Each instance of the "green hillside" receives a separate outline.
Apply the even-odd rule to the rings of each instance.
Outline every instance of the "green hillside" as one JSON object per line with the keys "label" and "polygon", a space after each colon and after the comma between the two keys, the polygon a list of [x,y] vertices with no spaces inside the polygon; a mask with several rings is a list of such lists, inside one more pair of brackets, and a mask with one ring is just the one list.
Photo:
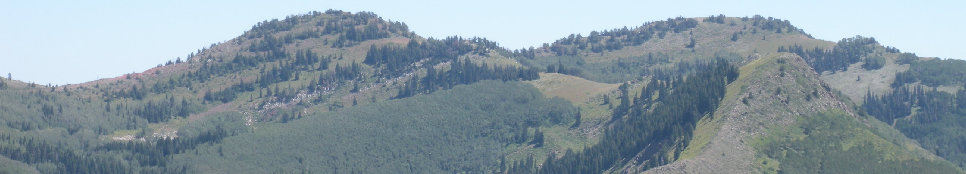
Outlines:
{"label": "green hillside", "polygon": [[952,164],[932,156],[912,153],[910,147],[916,146],[898,142],[892,142],[888,139],[878,135],[874,130],[869,130],[867,125],[863,125],[839,109],[814,115],[806,115],[797,120],[795,125],[783,128],[778,128],[768,135],[759,138],[754,143],[761,157],[762,170],[766,173],[962,173],[963,171]]}
{"label": "green hillside", "polygon": [[512,50],[484,38],[424,38],[409,30],[405,23],[388,20],[369,12],[352,13],[328,9],[259,22],[242,35],[141,72],[65,86],[40,85],[0,77],[0,173],[572,173],[885,173],[961,173],[966,156],[963,118],[966,95],[963,61],[920,57],[878,43],[874,38],[857,36],[834,42],[817,40],[785,20],[762,17],[728,17],[721,15],[697,18],[671,18],[635,26],[571,35],[538,47]]}
{"label": "green hillside", "polygon": [[901,171],[898,173],[962,173],[960,169],[923,149],[884,124],[868,116],[853,113],[854,107],[850,107],[847,99],[840,101],[839,93],[832,91],[807,64],[804,60],[797,56],[788,54],[771,54],[744,65],[738,80],[728,85],[728,91],[713,118],[702,120],[695,132],[708,135],[695,135],[681,160],[647,172],[664,173],[722,172],[729,173],[824,173],[881,173],[879,171]]}
{"label": "green hillside", "polygon": [[340,111],[308,116],[304,119],[287,123],[265,124],[252,128],[248,133],[226,138],[220,144],[203,145],[193,152],[175,156],[173,161],[179,164],[196,166],[189,173],[268,173],[273,172],[290,173],[294,172],[325,173],[391,173],[403,171],[417,173],[452,173],[456,172],[489,173],[499,171],[501,158],[508,153],[504,147],[510,144],[519,143],[541,144],[543,140],[535,138],[537,127],[572,123],[575,109],[567,102],[558,98],[546,99],[532,86],[516,82],[486,81],[470,85],[461,86],[427,95],[395,100],[346,109]]}
{"label": "green hillside", "polygon": [[796,45],[780,48],[779,52],[790,52],[805,57],[816,70],[823,70],[822,79],[828,83],[830,87],[840,92],[863,107],[858,109],[894,127],[907,136],[916,140],[926,149],[957,164],[961,168],[966,165],[966,148],[956,145],[966,141],[966,135],[959,133],[963,131],[964,120],[959,118],[966,114],[963,110],[966,106],[966,99],[963,86],[966,82],[962,78],[966,72],[966,61],[951,59],[923,58],[911,53],[903,53],[899,49],[881,45],[873,38],[858,37],[843,39],[830,48],[809,48]]}
{"label": "green hillside", "polygon": [[[68,86],[45,86],[6,79],[0,80],[0,119],[3,123],[3,155],[32,166],[42,173],[82,173],[181,172],[195,165],[174,165],[171,158],[203,144],[216,144],[226,137],[236,136],[264,124],[285,123],[338,110],[425,94],[483,80],[497,80],[512,81],[538,78],[538,70],[517,65],[496,62],[515,62],[505,57],[480,62],[478,57],[511,53],[484,39],[452,37],[441,39],[419,37],[410,32],[404,23],[385,20],[369,12],[352,13],[331,10],[290,16],[282,20],[268,20],[259,23],[237,38],[202,49],[184,59],[173,60],[143,72]],[[559,116],[571,109],[555,112]]]}

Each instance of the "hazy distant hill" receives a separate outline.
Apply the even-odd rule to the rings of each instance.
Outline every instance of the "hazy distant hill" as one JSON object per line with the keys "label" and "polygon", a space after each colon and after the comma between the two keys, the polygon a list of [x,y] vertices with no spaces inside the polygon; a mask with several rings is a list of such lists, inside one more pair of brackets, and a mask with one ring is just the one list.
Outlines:
{"label": "hazy distant hill", "polygon": [[884,173],[961,173],[966,161],[966,118],[966,88],[966,61],[919,57],[878,43],[872,38],[858,36],[835,42],[817,40],[784,20],[761,17],[732,17],[672,18],[630,27],[572,35],[538,47],[510,50],[483,38],[424,38],[408,30],[404,23],[386,20],[369,12],[352,13],[333,10],[289,16],[285,19],[260,22],[239,37],[204,48],[182,60],[174,60],[143,72],[67,86],[45,86],[4,79],[0,83],[0,171],[15,173],[467,173]]}

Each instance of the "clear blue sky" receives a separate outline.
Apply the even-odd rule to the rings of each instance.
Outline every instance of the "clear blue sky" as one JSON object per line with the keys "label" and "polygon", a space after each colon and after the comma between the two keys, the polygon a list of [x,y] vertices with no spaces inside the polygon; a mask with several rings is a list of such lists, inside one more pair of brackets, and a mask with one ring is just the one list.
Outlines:
{"label": "clear blue sky", "polygon": [[42,84],[73,84],[146,70],[166,61],[181,57],[213,43],[226,41],[239,35],[259,21],[317,10],[335,9],[353,12],[370,11],[390,20],[405,22],[417,34],[428,37],[442,37],[456,35],[467,37],[478,36],[493,40],[508,48],[519,48],[539,45],[573,33],[589,33],[590,31],[640,25],[645,22],[680,16],[689,17],[701,17],[716,14],[731,16],[749,16],[757,14],[790,20],[793,24],[820,39],[834,41],[856,35],[876,37],[881,43],[924,56],[964,59],[966,55],[961,46],[966,37],[963,21],[966,15],[962,1],[848,1],[780,2],[760,0],[750,0],[733,2],[664,0],[659,2],[629,1],[563,1],[557,0],[523,1],[494,0],[478,1],[386,1],[348,0],[302,1],[281,0],[264,2],[216,0],[199,2],[191,1],[100,1],[88,2],[66,1],[28,1],[15,0],[0,2],[0,72],[5,77],[9,71],[14,79]]}

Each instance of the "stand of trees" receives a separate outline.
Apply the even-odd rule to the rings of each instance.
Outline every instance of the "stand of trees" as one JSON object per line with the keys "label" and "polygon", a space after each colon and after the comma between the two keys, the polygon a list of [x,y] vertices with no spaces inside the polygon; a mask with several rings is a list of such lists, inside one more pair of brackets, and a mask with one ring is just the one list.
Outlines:
{"label": "stand of trees", "polygon": [[916,54],[912,53],[901,53],[897,58],[896,63],[899,64],[911,64],[919,60],[919,58]]}
{"label": "stand of trees", "polygon": [[167,165],[171,155],[182,153],[192,149],[198,145],[207,143],[209,144],[220,143],[223,138],[229,136],[229,132],[217,125],[214,129],[201,134],[196,137],[188,138],[164,138],[149,142],[127,141],[123,142],[115,141],[99,146],[94,149],[101,151],[127,151],[132,152],[124,158],[133,159],[141,166],[153,166],[164,167]]}
{"label": "stand of trees", "polygon": [[773,30],[777,33],[789,33],[797,31],[801,33],[805,33],[799,29],[794,26],[787,20],[783,20],[771,17],[766,18],[760,15],[756,15],[752,17],[744,17],[740,19],[743,21],[752,21],[752,25],[766,31]]}
{"label": "stand of trees", "polygon": [[914,60],[908,60],[910,65],[910,69],[906,71],[896,73],[896,79],[891,86],[896,87],[902,86],[909,83],[922,82],[923,85],[934,87],[942,85],[947,85],[966,84],[966,61],[962,60],[950,59],[943,60],[939,59],[934,59],[922,61],[914,61],[919,58],[914,59],[914,55],[902,54],[899,58],[906,57],[902,59],[912,59]]}
{"label": "stand of trees", "polygon": [[[282,60],[291,58],[289,53],[282,49],[278,48],[270,51],[257,53],[253,56],[236,55],[229,61],[222,61],[227,58],[207,56],[200,59],[201,66],[197,71],[184,73],[180,79],[184,79],[186,86],[190,86],[191,83],[202,83],[207,82],[210,78],[229,74],[253,68],[265,62],[281,61]],[[283,62],[279,62],[280,66],[292,66],[293,63]],[[312,59],[315,60],[319,60],[319,62],[327,62],[327,60],[319,59]],[[303,66],[309,66],[306,64],[297,64]],[[263,70],[268,68],[262,67]],[[311,51],[305,50],[307,52]]]}
{"label": "stand of trees", "polygon": [[725,23],[725,19],[726,19],[725,15],[721,14],[720,14],[716,16],[712,15],[704,19],[703,22],[710,22],[714,23],[723,24]]}
{"label": "stand of trees", "polygon": [[[358,29],[354,26],[346,27],[327,27],[324,33],[341,33],[332,45],[334,47],[340,48],[354,45],[358,43],[363,41],[391,37],[388,31],[379,29],[379,25],[375,23],[369,23],[364,26],[363,29]],[[336,31],[330,31],[334,29]]]}
{"label": "stand of trees", "polygon": [[[536,127],[567,126],[573,122],[576,109],[567,100],[545,97],[535,88],[528,84],[520,82],[483,81],[467,85],[459,85],[430,94],[362,105],[331,112],[319,112],[314,115],[280,125],[262,128],[250,133],[239,133],[236,138],[225,138],[221,144],[195,146],[199,153],[188,150],[175,156],[180,161],[168,160],[167,167],[178,167],[182,164],[189,164],[190,172],[209,173],[268,173],[283,170],[279,173],[290,173],[302,170],[308,173],[395,173],[399,171],[417,173],[495,173],[499,168],[499,161],[510,144],[540,144],[540,134],[544,134],[546,138],[551,138],[547,130]],[[225,126],[228,130],[249,131],[248,127],[238,125],[241,130]],[[249,140],[273,139],[274,140],[253,143]],[[217,168],[204,167],[224,165],[237,167]],[[224,158],[218,152],[224,148]],[[259,151],[245,150],[253,148]],[[304,160],[304,164],[296,161]]]}
{"label": "stand of trees", "polygon": [[[737,78],[738,70],[724,61],[716,61],[711,68],[686,77],[668,78],[664,84],[653,82],[642,90],[642,97],[635,97],[635,103],[626,105],[630,108],[630,114],[612,122],[613,127],[606,130],[599,144],[586,148],[580,152],[569,151],[562,157],[558,159],[551,155],[539,169],[532,169],[533,165],[526,165],[529,161],[519,165],[512,166],[505,171],[511,172],[536,170],[540,173],[600,173],[626,161],[638,157],[638,162],[644,162],[645,169],[669,163],[671,159],[676,159],[692,137],[692,131],[697,123],[703,116],[713,113],[718,104],[725,94],[725,86]],[[650,97],[660,91],[669,92],[654,100]],[[659,84],[668,86],[672,89],[647,89],[656,88]],[[662,103],[657,106],[653,103]]]}
{"label": "stand of trees", "polygon": [[956,95],[923,87],[899,87],[893,88],[890,93],[882,94],[868,93],[863,106],[866,113],[893,126],[908,137],[915,139],[926,149],[960,166],[966,166],[966,146],[962,146],[966,140],[966,130],[960,125],[966,125],[966,118],[962,117],[966,112],[966,89],[957,90]]}
{"label": "stand of trees", "polygon": [[879,69],[884,63],[884,58],[880,60],[873,58],[870,60],[865,56],[874,52],[875,48],[878,44],[874,38],[868,38],[860,36],[855,36],[857,37],[842,39],[833,48],[828,50],[818,47],[811,49],[806,49],[799,45],[794,45],[787,47],[779,47],[778,52],[787,52],[794,53],[806,60],[809,65],[819,73],[826,71],[843,71],[847,70],[848,66],[854,63],[865,60],[869,64],[867,69]]}
{"label": "stand of trees", "polygon": [[884,57],[880,56],[875,56],[873,57],[867,57],[863,59],[863,63],[862,67],[867,70],[874,70],[882,68],[885,64],[886,63],[886,59]]}
{"label": "stand of trees", "polygon": [[415,77],[407,81],[395,98],[403,98],[415,95],[421,93],[430,93],[442,89],[449,89],[456,85],[464,84],[468,84],[484,80],[501,80],[505,81],[532,80],[539,78],[538,70],[530,68],[521,68],[510,66],[497,66],[491,67],[484,63],[483,65],[477,65],[469,61],[462,61],[457,59],[451,63],[451,67],[449,71],[439,72],[434,68],[430,66],[427,70],[427,75],[421,78]]}
{"label": "stand of trees", "polygon": [[[626,27],[617,29],[607,30],[600,32],[596,31],[592,31],[589,36],[584,37],[578,34],[572,34],[565,38],[559,39],[551,44],[545,45],[547,47],[558,56],[562,56],[567,55],[572,56],[577,55],[578,51],[589,51],[595,53],[599,53],[606,51],[619,50],[626,46],[638,46],[646,42],[655,36],[662,39],[665,37],[668,32],[678,33],[692,29],[698,25],[698,21],[691,18],[676,17],[678,18],[670,18],[664,21],[650,22],[638,27],[631,29]],[[766,18],[756,14],[753,18],[745,17],[740,19],[743,21],[752,21],[753,26],[766,30],[774,31],[778,33],[802,32],[788,21],[770,17]],[[723,15],[706,17],[703,21],[713,23],[724,24],[727,17]],[[733,36],[732,41],[737,41],[737,33]]]}
{"label": "stand of trees", "polygon": [[60,144],[51,144],[44,141],[32,138],[12,136],[8,134],[2,134],[0,137],[0,154],[8,158],[30,164],[48,163],[53,164],[51,169],[47,169],[42,172],[57,173],[134,173],[130,167],[120,159],[102,156],[92,156],[69,149]]}
{"label": "stand of trees", "polygon": [[[257,66],[258,61],[266,61],[279,60],[278,65],[268,70],[262,68],[256,80],[252,82],[241,81],[223,90],[214,92],[210,91],[205,92],[203,99],[207,101],[214,101],[229,102],[237,98],[237,93],[254,91],[257,89],[269,89],[271,85],[276,83],[301,79],[299,71],[319,71],[328,69],[329,65],[336,56],[322,56],[307,49],[297,51],[294,55],[294,59],[285,59],[284,55],[276,55],[281,57],[256,57],[236,56],[234,60],[230,63],[213,66],[208,66],[208,63],[202,65],[202,70],[210,69],[206,67],[232,67],[224,69],[235,69],[236,65],[251,67]],[[357,63],[353,63],[348,66],[336,65],[334,72],[339,80],[353,80],[357,78],[361,75],[362,67]],[[276,94],[281,94],[276,86],[275,93],[269,92],[269,95]],[[319,81],[314,81],[309,85],[318,85]],[[334,78],[328,81],[334,81]],[[197,75],[203,73],[195,73]],[[311,90],[316,88],[309,88]]]}
{"label": "stand of trees", "polygon": [[175,116],[181,117],[183,118],[187,116],[192,113],[190,109],[191,105],[186,98],[181,98],[180,102],[177,102],[174,98],[169,96],[166,100],[154,101],[149,101],[141,107],[134,110],[134,114],[139,116],[147,120],[148,122],[153,123],[163,122],[168,120]]}
{"label": "stand of trees", "polygon": [[[392,34],[409,35],[408,26],[400,22],[386,21],[371,12],[361,12],[354,14],[336,10],[329,10],[323,13],[316,11],[310,12],[306,14],[290,16],[282,20],[274,19],[270,21],[266,20],[255,25],[248,31],[243,36],[248,39],[254,39],[261,38],[261,40],[255,40],[249,47],[249,51],[267,51],[298,40],[313,38],[317,38],[326,35],[336,35],[336,39],[332,43],[331,47],[340,48],[354,45],[367,40],[386,38],[390,37]],[[291,31],[298,25],[303,25],[310,22],[324,15],[328,17],[314,23],[315,29]],[[278,36],[273,36],[282,32],[292,31],[284,35]]]}
{"label": "stand of trees", "polygon": [[677,17],[679,18],[670,18],[665,21],[650,22],[634,29],[623,28],[610,30],[605,30],[601,32],[593,31],[586,38],[578,34],[576,35],[572,34],[565,38],[560,39],[549,45],[549,49],[558,56],[569,55],[571,56],[576,55],[579,50],[587,50],[596,53],[621,49],[626,46],[635,46],[640,45],[648,41],[656,34],[661,38],[668,32],[672,32],[677,33],[688,30],[697,26],[698,21],[690,18]]}
{"label": "stand of trees", "polygon": [[219,101],[225,103],[235,100],[237,97],[237,93],[253,91],[256,89],[255,85],[252,83],[246,83],[242,81],[238,83],[240,84],[236,84],[229,87],[220,91],[214,92],[210,91],[206,91],[203,99],[206,101]]}
{"label": "stand of trees", "polygon": [[570,75],[575,76],[581,76],[581,70],[575,67],[574,68],[566,67],[562,62],[558,61],[557,65],[548,65],[546,69],[547,74],[548,73],[557,73]]}
{"label": "stand of trees", "polygon": [[128,89],[123,89],[104,94],[110,96],[105,96],[105,98],[112,99],[116,97],[123,98],[128,98],[136,100],[141,100],[146,96],[148,95],[148,88],[147,90],[142,82],[140,89],[137,85],[133,85]]}
{"label": "stand of trees", "polygon": [[457,37],[448,37],[442,40],[430,38],[424,42],[419,42],[414,39],[409,41],[405,47],[401,46],[387,45],[380,47],[372,45],[367,53],[363,63],[375,67],[384,67],[376,74],[385,77],[396,77],[401,75],[414,67],[414,63],[424,60],[428,60],[423,64],[432,65],[441,62],[452,61],[456,60],[459,56],[469,53],[486,54],[491,50],[497,50],[504,51],[496,43],[483,38],[472,38],[467,40]]}
{"label": "stand of trees", "polygon": [[334,69],[335,77],[339,80],[354,80],[359,78],[362,77],[362,68],[361,64],[359,64],[353,61],[353,62],[347,65],[345,65],[337,64]]}
{"label": "stand of trees", "polygon": [[[881,96],[869,91],[864,100],[863,106],[867,113],[887,123],[893,123],[894,119],[904,118],[912,114],[912,110],[916,107],[916,115],[911,119],[918,123],[928,123],[942,120],[942,117],[947,117],[956,113],[960,113],[961,109],[966,109],[966,93],[962,89],[955,95],[933,89],[927,89],[920,87],[898,87],[889,93]],[[966,114],[964,110],[962,114]]]}

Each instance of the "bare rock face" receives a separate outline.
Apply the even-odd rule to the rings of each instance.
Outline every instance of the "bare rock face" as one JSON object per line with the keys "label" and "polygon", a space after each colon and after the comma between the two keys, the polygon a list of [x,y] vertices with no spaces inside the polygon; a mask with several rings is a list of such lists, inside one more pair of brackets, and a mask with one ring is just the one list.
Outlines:
{"label": "bare rock face", "polygon": [[[830,91],[827,84],[820,80],[820,76],[800,57],[793,54],[781,54],[762,57],[742,67],[741,75],[738,80],[728,86],[728,93],[710,120],[711,124],[701,124],[708,126],[717,126],[708,140],[692,140],[691,147],[706,141],[706,144],[699,148],[697,156],[680,160],[673,163],[649,170],[643,173],[760,173],[754,164],[756,151],[750,145],[751,138],[764,134],[767,127],[792,125],[798,117],[810,115],[832,109],[841,109],[854,116],[853,112]],[[632,165],[622,172],[636,173]]]}

